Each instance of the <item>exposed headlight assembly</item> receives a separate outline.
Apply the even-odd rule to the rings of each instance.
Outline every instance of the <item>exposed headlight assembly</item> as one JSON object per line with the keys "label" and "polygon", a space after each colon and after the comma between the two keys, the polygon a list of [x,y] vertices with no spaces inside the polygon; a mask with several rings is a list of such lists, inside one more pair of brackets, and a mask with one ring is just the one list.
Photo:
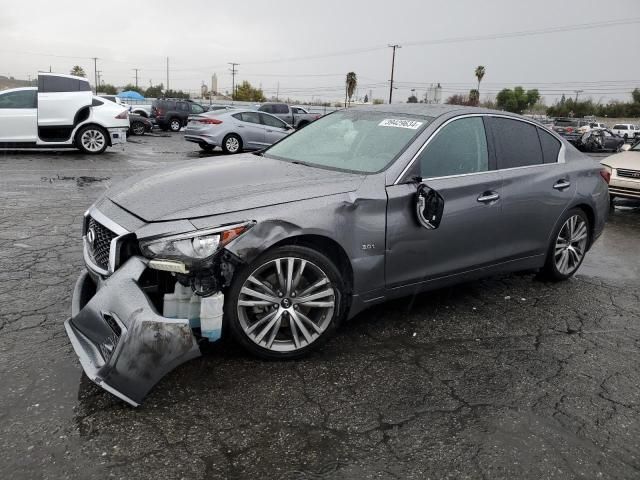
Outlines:
{"label": "exposed headlight assembly", "polygon": [[219,249],[244,233],[253,226],[255,222],[246,222],[244,223],[211,229],[201,230],[184,234],[163,237],[140,242],[140,247],[144,256],[151,259],[154,263],[152,267],[162,267],[159,269],[187,273],[183,267],[187,267],[213,256]]}

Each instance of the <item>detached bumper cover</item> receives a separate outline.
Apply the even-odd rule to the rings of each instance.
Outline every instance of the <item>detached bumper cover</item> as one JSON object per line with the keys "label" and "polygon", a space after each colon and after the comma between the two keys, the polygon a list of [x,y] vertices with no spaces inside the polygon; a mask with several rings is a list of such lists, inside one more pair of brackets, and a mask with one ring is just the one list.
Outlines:
{"label": "detached bumper cover", "polygon": [[156,312],[149,299],[136,283],[146,268],[146,261],[139,257],[132,257],[110,277],[97,286],[85,270],[78,280],[74,292],[72,304],[72,317],[65,322],[65,328],[75,351],[87,376],[99,386],[132,405],[137,407],[149,391],[163,376],[184,362],[200,356],[200,350],[187,320],[162,317]]}

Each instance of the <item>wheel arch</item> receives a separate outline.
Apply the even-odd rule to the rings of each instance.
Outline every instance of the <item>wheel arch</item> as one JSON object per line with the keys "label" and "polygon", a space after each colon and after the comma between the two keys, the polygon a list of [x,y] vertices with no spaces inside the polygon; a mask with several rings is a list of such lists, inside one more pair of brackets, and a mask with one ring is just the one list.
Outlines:
{"label": "wheel arch", "polygon": [[74,130],[72,135],[73,141],[73,145],[77,145],[76,138],[79,131],[83,128],[89,126],[94,126],[98,127],[103,130],[106,136],[107,144],[110,147],[112,147],[111,138],[108,128],[95,121],[87,121],[86,123],[82,123],[76,126]]}

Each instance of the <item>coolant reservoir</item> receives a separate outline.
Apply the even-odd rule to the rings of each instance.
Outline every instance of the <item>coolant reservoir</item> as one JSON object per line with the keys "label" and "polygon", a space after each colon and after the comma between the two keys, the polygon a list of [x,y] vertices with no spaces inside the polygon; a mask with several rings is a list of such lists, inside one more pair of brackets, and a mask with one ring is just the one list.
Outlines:
{"label": "coolant reservoir", "polygon": [[222,321],[223,316],[224,296],[221,292],[220,292],[208,297],[201,298],[200,319],[201,335],[210,341],[213,342],[219,339],[221,335]]}

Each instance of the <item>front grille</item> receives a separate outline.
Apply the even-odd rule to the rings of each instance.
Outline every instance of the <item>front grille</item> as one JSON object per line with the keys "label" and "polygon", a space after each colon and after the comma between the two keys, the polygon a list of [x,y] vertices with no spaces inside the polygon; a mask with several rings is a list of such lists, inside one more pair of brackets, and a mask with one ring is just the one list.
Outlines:
{"label": "front grille", "polygon": [[617,169],[617,176],[619,177],[623,177],[636,179],[640,180],[640,170],[621,169]]}
{"label": "front grille", "polygon": [[89,217],[86,236],[88,251],[96,266],[108,271],[111,241],[118,236],[113,232],[95,220],[91,217]]}

